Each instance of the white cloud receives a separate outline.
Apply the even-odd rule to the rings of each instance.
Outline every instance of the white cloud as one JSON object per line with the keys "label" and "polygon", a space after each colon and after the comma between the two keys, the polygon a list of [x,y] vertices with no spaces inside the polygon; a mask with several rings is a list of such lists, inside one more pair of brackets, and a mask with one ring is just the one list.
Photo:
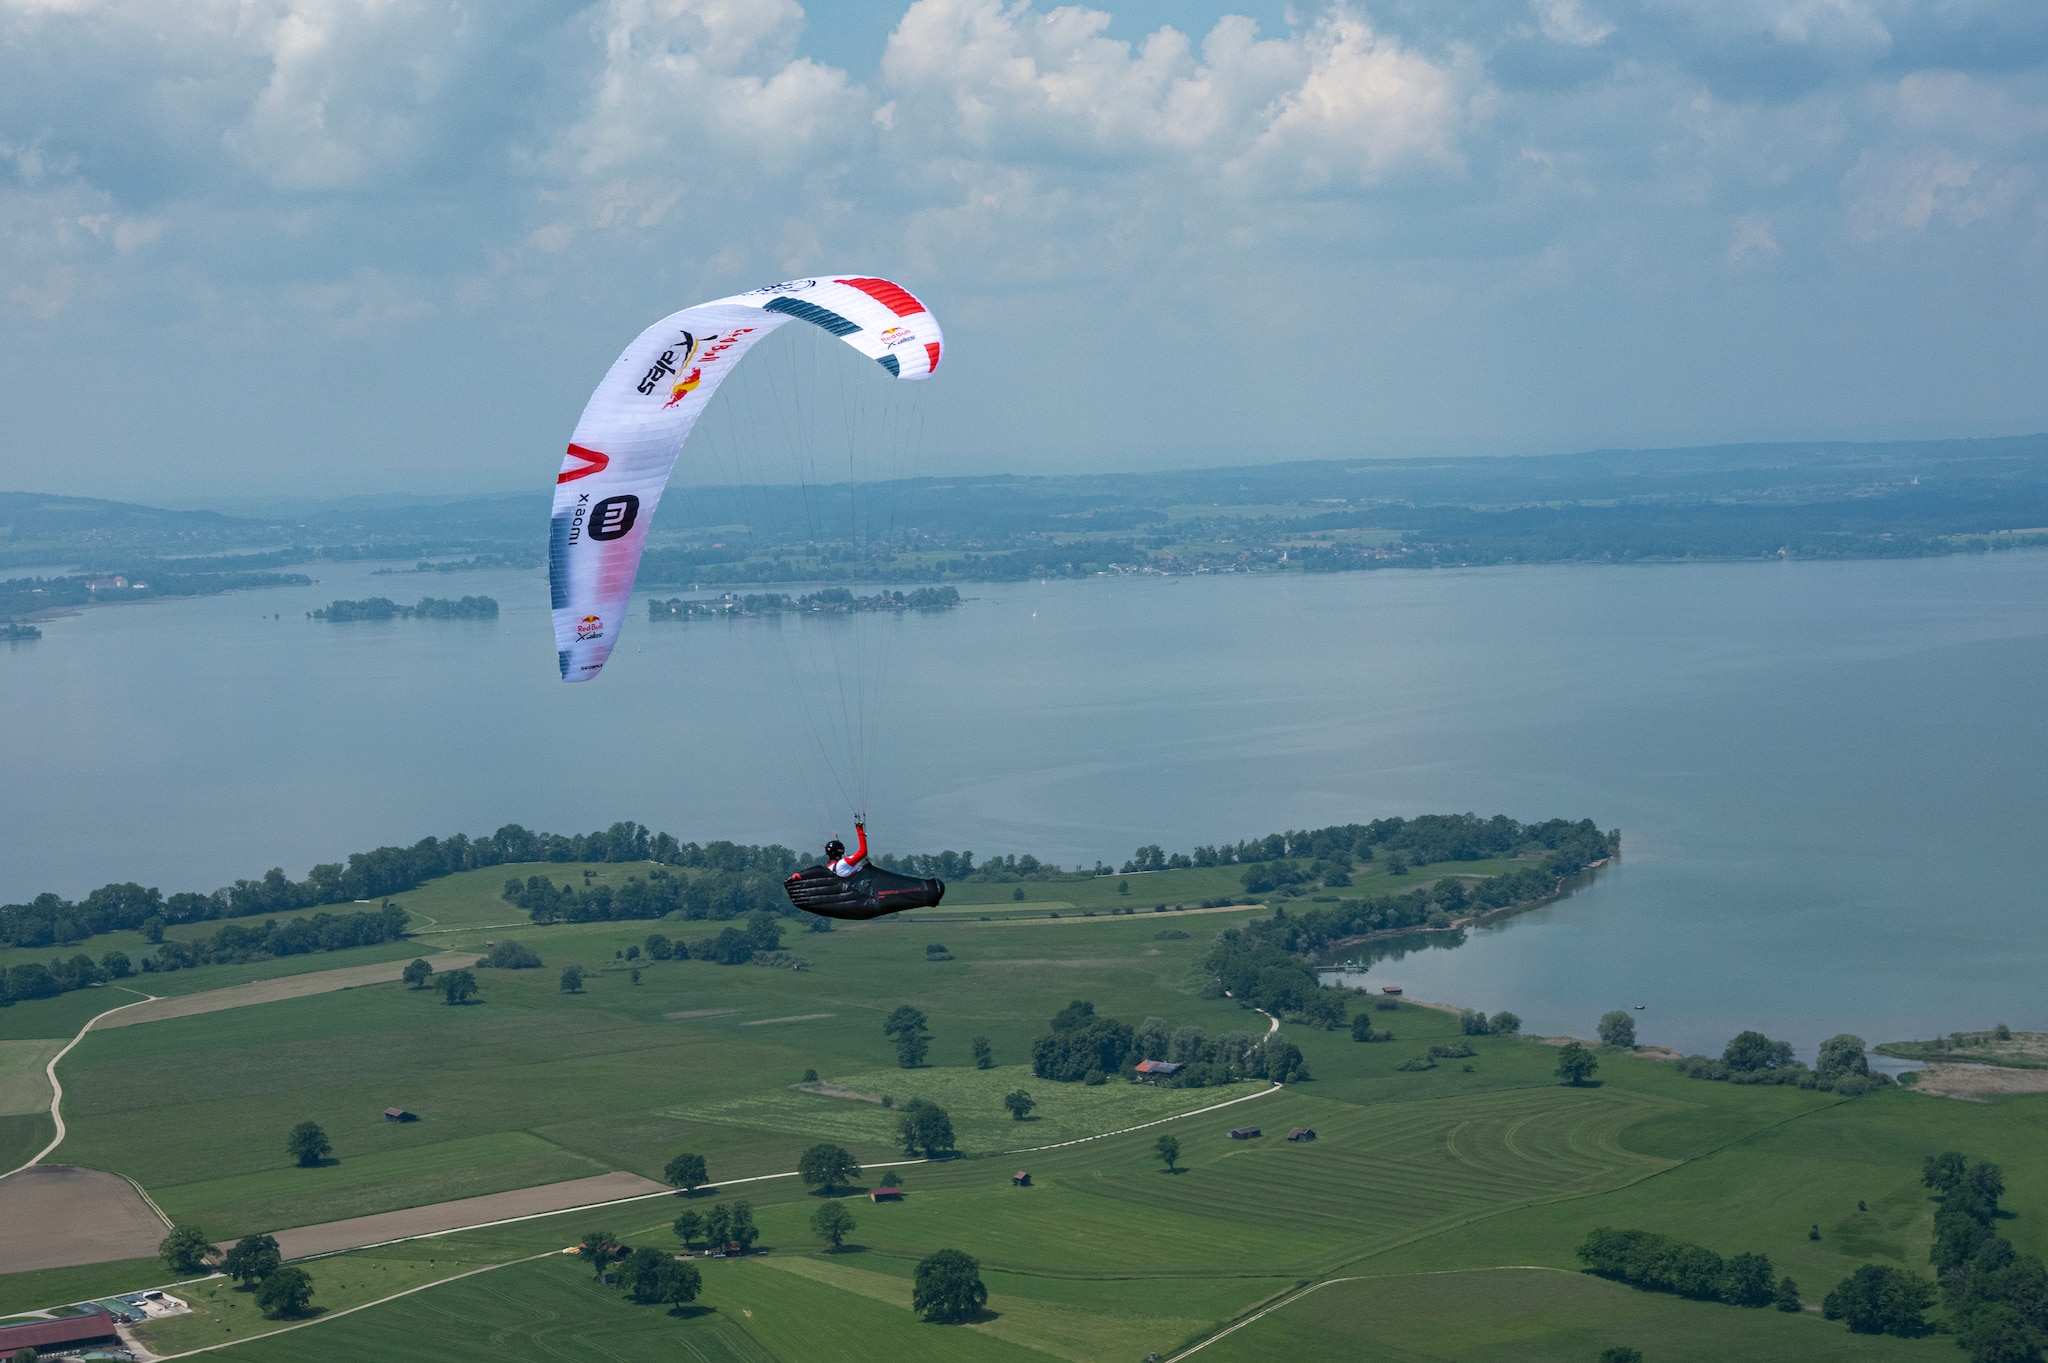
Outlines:
{"label": "white cloud", "polygon": [[1530,0],[1544,36],[1552,41],[1572,46],[1587,47],[1596,45],[1615,32],[1615,26],[1597,17],[1579,0]]}

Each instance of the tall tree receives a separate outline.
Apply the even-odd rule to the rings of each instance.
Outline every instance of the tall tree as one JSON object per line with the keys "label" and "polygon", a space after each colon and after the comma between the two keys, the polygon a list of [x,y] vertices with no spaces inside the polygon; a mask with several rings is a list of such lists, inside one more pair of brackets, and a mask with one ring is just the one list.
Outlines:
{"label": "tall tree", "polygon": [[936,1323],[955,1323],[973,1319],[986,1304],[988,1293],[979,1276],[978,1260],[957,1249],[941,1249],[928,1256],[916,1266],[912,1308],[921,1313],[926,1321]]}
{"label": "tall tree", "polygon": [[742,1253],[750,1252],[760,1233],[753,1219],[753,1210],[750,1201],[740,1200],[731,1204],[727,1231],[728,1240],[738,1247]]}
{"label": "tall tree", "polygon": [[1168,1134],[1161,1134],[1155,1142],[1155,1154],[1165,1164],[1168,1172],[1175,1172],[1180,1151],[1180,1144],[1175,1136]]}
{"label": "tall tree", "polygon": [[332,1154],[331,1142],[321,1127],[312,1121],[302,1121],[291,1130],[287,1139],[287,1152],[299,1168],[317,1167]]}
{"label": "tall tree", "polygon": [[663,1171],[663,1180],[670,1185],[693,1195],[696,1189],[709,1183],[706,1160],[702,1155],[691,1153],[680,1153],[669,1160]]}
{"label": "tall tree", "polygon": [[275,1318],[293,1318],[304,1314],[314,1294],[314,1286],[310,1275],[303,1269],[294,1265],[287,1265],[278,1268],[263,1279],[256,1293],[257,1302],[265,1315]]}
{"label": "tall tree", "polygon": [[1577,1041],[1568,1041],[1559,1051],[1555,1073],[1561,1083],[1579,1087],[1587,1082],[1598,1068],[1598,1061],[1593,1052]]}
{"label": "tall tree", "polygon": [[417,990],[425,987],[435,972],[426,960],[416,958],[403,969],[402,980],[409,988]]}
{"label": "tall tree", "polygon": [[828,1194],[837,1187],[851,1184],[860,1177],[860,1164],[853,1155],[841,1147],[821,1142],[807,1149],[799,1158],[799,1174],[806,1186],[819,1188]]}
{"label": "tall tree", "polygon": [[268,1234],[244,1236],[224,1254],[221,1267],[234,1280],[247,1286],[261,1281],[277,1270],[282,1261],[278,1242]]}
{"label": "tall tree", "polygon": [[436,986],[443,995],[446,1003],[452,1006],[465,1005],[479,993],[479,985],[472,971],[466,967],[441,973]]}
{"label": "tall tree", "polygon": [[1027,1091],[1020,1088],[1005,1095],[1003,1102],[1015,1121],[1024,1121],[1036,1105],[1035,1101]]}
{"label": "tall tree", "polygon": [[976,1036],[971,1039],[971,1048],[974,1065],[978,1069],[988,1069],[996,1067],[990,1040],[985,1036]]}
{"label": "tall tree", "polygon": [[560,990],[566,993],[579,993],[583,989],[584,973],[581,965],[571,964],[565,967],[560,978]]}
{"label": "tall tree", "polygon": [[926,1099],[913,1099],[901,1109],[898,1123],[899,1133],[906,1155],[922,1153],[927,1157],[935,1157],[953,1150],[955,1137],[949,1116],[944,1109]]}
{"label": "tall tree", "polygon": [[213,1249],[201,1228],[195,1225],[179,1225],[160,1243],[159,1254],[172,1271],[180,1273],[195,1273],[204,1269]]}
{"label": "tall tree", "polygon": [[677,1238],[683,1242],[686,1248],[703,1236],[704,1228],[704,1218],[695,1211],[685,1211],[676,1218],[672,1225],[672,1229]]}
{"label": "tall tree", "polygon": [[593,1268],[594,1275],[601,1280],[609,1267],[619,1255],[621,1248],[617,1237],[608,1230],[599,1229],[587,1232],[579,1242],[576,1251],[577,1255]]}
{"label": "tall tree", "polygon": [[883,1029],[885,1035],[893,1040],[897,1049],[899,1065],[904,1068],[916,1068],[922,1064],[929,1048],[928,1019],[923,1011],[907,1004],[895,1009],[884,1022]]}
{"label": "tall tree", "polygon": [[1631,1048],[1637,1043],[1634,1021],[1630,1013],[1618,1009],[1607,1012],[1600,1018],[1597,1028],[1599,1037],[1603,1044],[1616,1047]]}
{"label": "tall tree", "polygon": [[844,1204],[838,1201],[828,1201],[817,1208],[811,1219],[811,1226],[815,1233],[836,1251],[855,1227],[855,1220]]}

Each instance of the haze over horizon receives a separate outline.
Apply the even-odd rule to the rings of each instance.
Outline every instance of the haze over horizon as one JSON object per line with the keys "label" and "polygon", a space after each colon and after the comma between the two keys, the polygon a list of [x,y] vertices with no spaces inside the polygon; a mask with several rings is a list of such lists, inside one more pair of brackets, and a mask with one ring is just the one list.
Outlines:
{"label": "haze over horizon", "polygon": [[1762,441],[1995,435],[2047,429],[2048,9],[2008,0],[1956,4],[1517,0],[1461,6],[1121,3],[1102,10],[943,0],[872,6],[690,0],[494,4],[198,3],[169,12],[130,0],[0,1],[0,294],[12,439],[0,448],[0,486],[190,506],[200,499],[544,488],[590,386],[639,327],[687,303],[821,269],[869,269],[913,283],[948,328],[947,368],[928,389],[925,471],[942,474],[1168,468],[1341,456],[1501,454]]}

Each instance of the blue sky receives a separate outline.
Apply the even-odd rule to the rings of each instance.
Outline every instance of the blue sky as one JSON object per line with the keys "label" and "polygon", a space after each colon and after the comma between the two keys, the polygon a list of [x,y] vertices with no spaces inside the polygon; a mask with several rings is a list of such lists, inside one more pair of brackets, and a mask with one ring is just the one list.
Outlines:
{"label": "blue sky", "polygon": [[2048,429],[2048,7],[2037,0],[1534,0],[1272,6],[1134,0],[1106,11],[972,0],[800,4],[783,0],[0,0],[0,486],[199,503],[234,497],[545,486],[588,389],[638,327],[686,303],[825,268],[899,277],[932,303],[949,331],[948,365],[928,392],[925,466],[935,471],[1137,468],[1327,456],[1498,453],[1750,440],[1991,434]]}

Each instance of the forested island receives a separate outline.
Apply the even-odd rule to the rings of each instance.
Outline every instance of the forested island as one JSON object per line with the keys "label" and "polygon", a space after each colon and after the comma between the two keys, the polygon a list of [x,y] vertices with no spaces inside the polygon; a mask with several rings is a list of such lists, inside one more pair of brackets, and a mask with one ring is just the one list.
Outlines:
{"label": "forested island", "polygon": [[335,600],[328,606],[308,613],[309,618],[335,622],[387,620],[403,618],[438,619],[496,619],[499,613],[497,600],[487,596],[465,596],[459,599],[424,597],[414,606],[400,605],[385,597],[374,597],[361,600]]}
{"label": "forested island", "polygon": [[31,641],[41,638],[41,632],[36,626],[9,622],[0,628],[0,639],[9,642]]}
{"label": "forested island", "polygon": [[62,613],[93,605],[120,604],[168,598],[207,596],[273,586],[310,585],[312,579],[305,574],[243,571],[156,571],[146,567],[133,573],[22,578],[0,581],[0,620],[52,612]]}
{"label": "forested island", "polygon": [[830,588],[794,598],[785,594],[724,594],[716,598],[649,600],[649,613],[652,620],[754,617],[785,614],[849,614],[875,612],[940,611],[958,607],[963,601],[956,587],[944,586],[858,596],[844,588]]}

